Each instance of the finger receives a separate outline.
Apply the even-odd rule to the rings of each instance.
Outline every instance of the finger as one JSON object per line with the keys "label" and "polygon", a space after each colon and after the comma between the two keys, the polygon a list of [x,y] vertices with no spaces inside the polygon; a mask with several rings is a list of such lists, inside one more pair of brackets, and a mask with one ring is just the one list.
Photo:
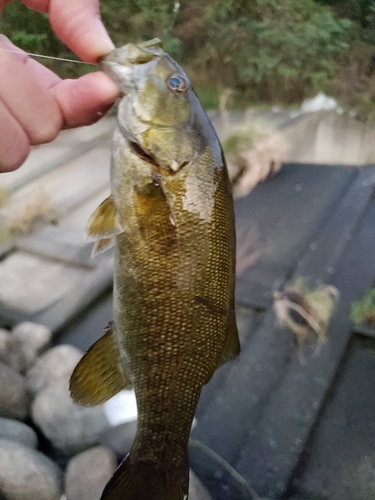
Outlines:
{"label": "finger", "polygon": [[0,0],[0,12],[2,9],[6,4],[11,2],[13,0]]}
{"label": "finger", "polygon": [[114,46],[101,20],[99,6],[99,0],[51,0],[49,12],[51,25],[59,38],[82,59],[88,62],[97,62],[98,58],[114,49]]}
{"label": "finger", "polygon": [[57,84],[61,79],[54,73],[43,65],[31,58],[21,49],[13,44],[6,36],[0,34],[0,49],[3,48],[6,50],[10,50],[13,56],[18,58],[22,62],[26,64],[29,69],[34,75],[37,80],[47,89]]}
{"label": "finger", "polygon": [[29,139],[26,133],[20,125],[15,119],[1,100],[0,101],[0,128],[1,132],[0,137],[0,172],[7,172],[12,171],[22,165],[30,151],[30,144]]}
{"label": "finger", "polygon": [[99,0],[22,0],[25,5],[40,12],[48,12],[51,25],[57,36],[74,52],[82,59],[88,62],[96,62],[98,58],[114,49],[114,46],[101,20],[99,5]]}
{"label": "finger", "polygon": [[98,120],[107,109],[109,108],[119,95],[119,90],[116,84],[102,72],[95,72],[83,76],[76,80],[63,80],[51,90],[55,98],[59,104],[67,127],[74,127],[91,124]]}
{"label": "finger", "polygon": [[61,82],[62,80],[61,78],[46,67],[33,59],[29,58],[26,64],[29,71],[33,74],[35,78],[39,83],[39,84],[47,90]]}
{"label": "finger", "polygon": [[51,25],[57,36],[74,52],[82,59],[88,62],[96,62],[98,58],[114,49],[114,46],[101,20],[99,6],[99,0],[23,0],[24,4],[33,9],[43,12],[48,12]]}
{"label": "finger", "polygon": [[51,0],[22,0],[23,3],[28,7],[36,11],[45,13],[48,12],[50,1]]}
{"label": "finger", "polygon": [[59,106],[48,88],[46,88],[46,82],[42,83],[38,80],[34,72],[29,69],[28,64],[21,61],[17,55],[0,50],[0,65],[1,69],[0,88],[0,94],[2,101],[16,120],[22,127],[29,137],[31,144],[37,144],[48,142],[54,138],[62,127],[63,119]]}
{"label": "finger", "polygon": [[9,38],[2,34],[0,34],[0,49],[4,49],[6,51],[11,51],[13,55],[13,57],[17,57],[20,61],[25,62],[27,62],[28,58],[28,56],[23,50],[16,46],[11,42]]}

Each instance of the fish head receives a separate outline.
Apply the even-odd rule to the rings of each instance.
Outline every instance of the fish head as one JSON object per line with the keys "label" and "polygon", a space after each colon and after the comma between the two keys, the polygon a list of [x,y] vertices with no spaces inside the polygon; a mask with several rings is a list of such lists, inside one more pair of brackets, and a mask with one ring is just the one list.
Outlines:
{"label": "fish head", "polygon": [[[111,52],[101,60],[101,69],[117,83],[123,95],[118,108],[118,122],[121,133],[130,143],[136,146],[145,157],[150,159],[167,174],[176,173],[184,166],[196,160],[200,153],[206,146],[207,126],[212,128],[184,70],[162,49],[160,40],[154,39],[147,42],[136,44],[130,43]],[[206,121],[208,123],[204,132]]]}

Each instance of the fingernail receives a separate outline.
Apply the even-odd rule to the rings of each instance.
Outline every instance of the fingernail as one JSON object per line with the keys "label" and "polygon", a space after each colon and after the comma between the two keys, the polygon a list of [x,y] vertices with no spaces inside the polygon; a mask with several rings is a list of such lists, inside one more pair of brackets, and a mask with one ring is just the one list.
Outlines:
{"label": "fingernail", "polygon": [[[120,91],[117,84],[107,75],[103,72],[98,72],[101,76],[100,88],[103,96],[105,95],[106,99],[104,103],[103,104],[104,106],[113,103],[118,97],[120,93]],[[98,84],[99,86],[99,81]]]}
{"label": "fingernail", "polygon": [[100,32],[100,38],[103,43],[103,47],[105,47],[105,53],[107,53],[115,49],[115,46],[106,30],[104,25],[100,18],[97,18],[98,32],[99,34]]}

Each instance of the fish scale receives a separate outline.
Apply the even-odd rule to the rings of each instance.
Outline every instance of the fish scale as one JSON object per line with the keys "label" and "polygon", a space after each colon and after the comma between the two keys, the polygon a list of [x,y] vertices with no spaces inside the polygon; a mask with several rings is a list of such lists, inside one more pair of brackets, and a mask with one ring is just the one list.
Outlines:
{"label": "fish scale", "polygon": [[136,395],[138,411],[137,433],[129,455],[120,466],[104,490],[102,500],[184,500],[188,494],[188,441],[193,418],[202,388],[220,365],[240,353],[234,307],[235,238],[233,201],[225,163],[219,141],[182,68],[162,49],[157,39],[143,44],[131,44],[115,50],[102,60],[102,69],[116,81],[124,95],[118,107],[118,127],[114,136],[111,167],[111,196],[100,205],[88,223],[88,235],[96,241],[96,251],[115,244],[114,295],[113,325],[82,359],[72,375],[70,386],[73,399],[81,405],[98,405],[132,382]]}

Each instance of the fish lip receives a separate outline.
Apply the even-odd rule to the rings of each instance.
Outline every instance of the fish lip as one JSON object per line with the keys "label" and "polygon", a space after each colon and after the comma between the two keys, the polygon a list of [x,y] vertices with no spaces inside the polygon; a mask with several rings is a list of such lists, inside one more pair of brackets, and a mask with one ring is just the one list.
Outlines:
{"label": "fish lip", "polygon": [[137,84],[137,80],[140,80],[149,67],[148,65],[154,63],[164,55],[164,51],[159,47],[160,40],[155,39],[143,44],[134,44],[130,43],[121,47],[117,48],[106,54],[99,57],[98,61],[101,70],[115,82],[123,94],[128,94]]}
{"label": "fish lip", "polygon": [[131,92],[134,87],[133,77],[134,73],[130,65],[122,65],[115,61],[111,61],[105,56],[101,57],[100,67],[101,71],[102,71],[117,84],[122,94],[125,95]]}
{"label": "fish lip", "polygon": [[162,56],[165,52],[159,47],[155,48],[155,45],[147,45],[147,41],[145,44],[135,44],[131,43],[115,49],[97,59],[99,63],[108,62],[115,63],[121,66],[134,66],[146,64],[151,61]]}
{"label": "fish lip", "polygon": [[97,58],[97,64],[99,65],[103,64],[102,63],[105,59],[109,53],[107,54],[105,54]]}
{"label": "fish lip", "polygon": [[113,49],[113,50],[103,55],[98,58],[98,63],[102,64],[105,63],[114,63],[122,66],[128,62],[127,60],[128,48],[129,44],[122,47]]}

